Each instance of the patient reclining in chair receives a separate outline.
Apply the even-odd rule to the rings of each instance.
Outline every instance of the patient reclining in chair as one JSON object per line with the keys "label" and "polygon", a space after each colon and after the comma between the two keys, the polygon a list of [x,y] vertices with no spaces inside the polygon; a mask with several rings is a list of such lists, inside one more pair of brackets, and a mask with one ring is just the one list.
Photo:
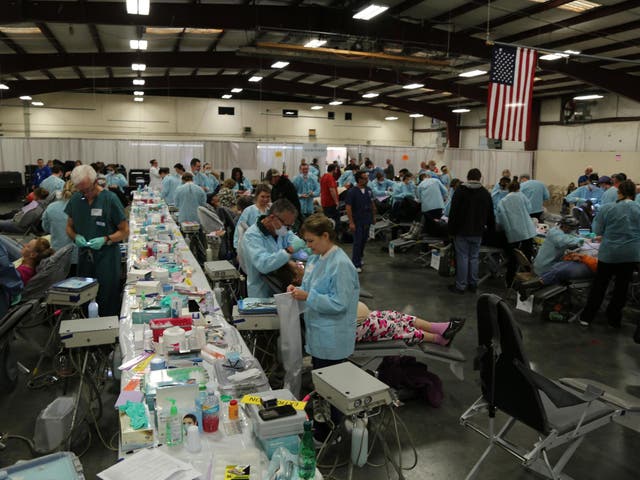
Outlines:
{"label": "patient reclining in chair", "polygon": [[449,322],[429,322],[418,317],[391,310],[376,310],[372,311],[363,303],[359,301],[358,306],[356,336],[356,342],[375,342],[387,340],[403,340],[409,345],[423,342],[434,343],[444,346],[449,346],[457,334],[465,324],[465,318],[451,318]]}

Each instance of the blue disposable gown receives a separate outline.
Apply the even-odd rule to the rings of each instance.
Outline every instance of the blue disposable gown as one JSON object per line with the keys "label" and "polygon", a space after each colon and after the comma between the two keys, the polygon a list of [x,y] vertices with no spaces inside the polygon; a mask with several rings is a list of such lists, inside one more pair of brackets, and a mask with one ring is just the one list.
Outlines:
{"label": "blue disposable gown", "polygon": [[594,220],[593,229],[596,235],[602,236],[602,242],[599,249],[598,259],[607,263],[619,263],[640,262],[640,204],[631,200],[623,200],[616,203],[603,205]]}
{"label": "blue disposable gown", "polygon": [[209,173],[203,173],[204,176],[206,180],[206,185],[207,189],[206,193],[211,193],[215,192],[220,183],[218,179],[213,174]]}
{"label": "blue disposable gown", "polygon": [[440,180],[433,178],[426,178],[417,186],[417,196],[421,204],[421,211],[426,212],[437,209],[443,209],[447,195],[447,190],[441,182]]}
{"label": "blue disposable gown", "polygon": [[210,191],[211,184],[208,176],[201,171],[197,172],[192,172],[193,178],[193,183],[198,186],[204,188],[206,193],[211,193],[211,189]]}
{"label": "blue disposable gown", "polygon": [[319,181],[320,175],[320,170],[314,166],[310,164],[309,169],[309,173],[318,181]]}
{"label": "blue disposable gown", "polygon": [[301,288],[308,293],[304,311],[306,340],[305,350],[318,359],[335,360],[345,359],[353,353],[355,345],[356,322],[359,291],[359,281],[354,265],[341,248],[334,247],[323,256],[312,255],[307,262]]}
{"label": "blue disposable gown", "polygon": [[451,189],[451,191],[450,191],[444,207],[443,214],[444,216],[448,217],[450,213],[451,203],[456,190],[455,189]]}
{"label": "blue disposable gown", "polygon": [[50,193],[60,191],[62,191],[65,183],[63,179],[54,175],[51,175],[45,179],[41,182],[40,187],[46,189]]}
{"label": "blue disposable gown", "polygon": [[601,197],[600,200],[600,206],[611,203],[615,203],[618,199],[618,190],[617,188],[613,186],[603,192]]}
{"label": "blue disposable gown", "polygon": [[247,179],[248,178],[243,177],[240,183],[236,181],[234,187],[233,186],[233,191],[239,191],[240,189],[240,184],[242,184],[244,190],[252,191],[253,189],[251,182]]}
{"label": "blue disposable gown", "polygon": [[394,204],[401,201],[405,198],[414,198],[415,200],[416,187],[413,182],[405,183],[402,181],[398,182],[395,182],[392,193],[392,200]]}
{"label": "blue disposable gown", "polygon": [[537,180],[528,180],[520,184],[520,192],[528,198],[530,203],[530,208],[529,213],[538,213],[544,210],[543,202],[550,198],[549,192],[546,186],[541,182]]}
{"label": "blue disposable gown", "polygon": [[293,242],[295,235],[289,231],[286,236],[274,238],[272,235],[265,235],[258,225],[254,224],[246,230],[242,240],[242,248],[247,277],[247,289],[249,297],[260,298],[267,298],[273,295],[271,290],[261,276],[270,273],[286,264],[290,258],[290,254],[284,249]]}
{"label": "blue disposable gown", "polygon": [[[65,211],[68,201],[64,200],[59,200],[48,205],[42,217],[42,224],[43,230],[51,235],[51,247],[57,251],[69,244],[72,244],[73,242],[66,232],[68,216]],[[74,247],[71,264],[77,264],[78,252],[77,247]]]}
{"label": "blue disposable gown", "polygon": [[566,196],[565,199],[568,203],[574,203],[580,206],[584,204],[589,199],[593,205],[598,205],[604,192],[597,186],[589,184],[579,187],[575,190]]}
{"label": "blue disposable gown", "polygon": [[512,192],[499,202],[496,217],[497,223],[503,227],[509,243],[513,243],[532,238],[536,235],[536,230],[529,214],[530,206],[529,201],[525,195],[520,192]]}
{"label": "blue disposable gown", "polygon": [[[303,175],[298,175],[292,180],[298,194],[301,208],[301,213],[304,215],[311,215],[314,211],[314,205],[313,207],[314,198],[320,196],[320,185],[313,175],[307,175],[306,179]],[[308,194],[305,199],[300,196],[304,194]]]}
{"label": "blue disposable gown", "polygon": [[189,221],[199,223],[199,220],[197,210],[199,206],[205,206],[206,202],[206,193],[199,187],[192,182],[188,182],[176,188],[175,197],[175,204],[178,209],[178,218],[179,222]]}
{"label": "blue disposable gown", "polygon": [[374,197],[381,197],[388,196],[390,192],[394,185],[393,181],[385,178],[380,182],[376,179],[368,183],[368,187],[372,190]]}
{"label": "blue disposable gown", "polygon": [[123,174],[117,173],[107,174],[105,177],[107,187],[113,186],[117,187],[120,191],[124,191],[124,189],[127,185],[127,181]]}
{"label": "blue disposable gown", "polygon": [[497,208],[500,201],[508,195],[508,190],[502,190],[498,188],[498,190],[494,190],[491,195],[494,209],[494,215],[498,214],[497,213]]}
{"label": "blue disposable gown", "polygon": [[181,178],[177,175],[172,174],[170,175],[166,175],[162,180],[162,185],[161,196],[167,204],[175,205],[175,194],[176,190],[181,184]]}
{"label": "blue disposable gown", "polygon": [[346,171],[342,173],[342,174],[338,180],[338,185],[339,187],[343,187],[346,183],[349,183],[353,185],[356,183],[355,178],[353,171],[349,170]]}
{"label": "blue disposable gown", "polygon": [[[243,210],[239,218],[238,217],[237,225],[240,225],[243,221],[249,227],[256,223],[257,219],[262,215],[266,214],[268,209],[263,210],[265,211],[260,211],[257,205],[253,204]],[[233,242],[234,248],[238,248],[239,234],[239,230],[237,227],[234,232],[234,237]]]}
{"label": "blue disposable gown", "polygon": [[440,176],[440,180],[447,190],[448,190],[450,186],[451,178],[449,174],[444,174]]}
{"label": "blue disposable gown", "polygon": [[564,233],[560,227],[555,227],[549,230],[543,243],[534,261],[534,270],[537,275],[541,275],[546,272],[556,263],[560,261],[566,250],[577,248],[583,243],[582,239],[570,234]]}

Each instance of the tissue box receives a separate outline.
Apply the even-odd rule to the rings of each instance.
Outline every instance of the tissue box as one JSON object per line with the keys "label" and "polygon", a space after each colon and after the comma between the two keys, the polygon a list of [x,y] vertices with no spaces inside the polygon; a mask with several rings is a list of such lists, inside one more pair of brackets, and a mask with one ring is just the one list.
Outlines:
{"label": "tissue box", "polygon": [[132,310],[132,324],[148,324],[152,320],[159,318],[165,318],[170,316],[170,307],[153,307],[148,309],[140,310]]}
{"label": "tissue box", "polygon": [[143,429],[135,430],[130,426],[130,417],[123,412],[119,412],[119,417],[121,440],[121,447],[122,451],[125,451],[153,446],[154,442],[154,438],[153,429],[150,422],[148,422],[148,427]]}

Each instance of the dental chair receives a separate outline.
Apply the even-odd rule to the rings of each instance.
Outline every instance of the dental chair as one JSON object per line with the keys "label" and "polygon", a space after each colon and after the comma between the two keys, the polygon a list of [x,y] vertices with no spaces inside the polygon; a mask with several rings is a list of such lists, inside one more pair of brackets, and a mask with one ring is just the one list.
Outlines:
{"label": "dental chair", "polygon": [[68,277],[71,266],[72,254],[75,248],[75,244],[69,244],[58,250],[50,257],[43,259],[38,266],[36,273],[23,289],[22,294],[22,300],[25,301],[35,299],[43,299],[46,295],[49,288],[56,283],[61,281]]}
{"label": "dental chair", "polygon": [[[571,480],[562,470],[583,440],[586,434],[608,424],[622,415],[640,412],[640,400],[620,391],[582,379],[565,379],[554,381],[533,370],[523,350],[521,333],[514,321],[511,309],[504,300],[494,294],[482,294],[478,300],[477,307],[478,335],[478,354],[474,364],[480,372],[482,396],[460,417],[460,423],[482,435],[490,441],[488,446],[466,478],[470,480],[478,476],[482,464],[494,447],[498,446],[518,459],[526,469],[531,470],[546,478],[556,480]],[[536,439],[532,445],[517,444],[514,439],[507,439],[508,434],[517,421],[536,431]],[[548,455],[549,451],[562,446],[566,448],[553,466]],[[498,411],[508,416],[506,423],[495,433],[495,416]],[[476,417],[489,414],[489,427],[487,432],[474,421]]]}
{"label": "dental chair", "polygon": [[0,320],[0,391],[8,394],[13,391],[17,383],[18,369],[18,362],[14,354],[11,349],[11,345],[15,337],[15,332],[19,325],[24,319],[29,317],[37,306],[39,302],[35,300],[31,300],[17,305],[11,308]]}

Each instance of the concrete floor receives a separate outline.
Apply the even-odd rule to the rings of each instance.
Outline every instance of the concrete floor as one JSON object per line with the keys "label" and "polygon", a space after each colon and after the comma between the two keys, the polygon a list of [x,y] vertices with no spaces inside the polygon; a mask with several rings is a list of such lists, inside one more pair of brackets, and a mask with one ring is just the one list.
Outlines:
{"label": "concrete floor", "polygon": [[[486,447],[486,440],[457,424],[460,414],[479,397],[478,375],[473,370],[472,362],[476,347],[475,304],[477,296],[469,294],[461,296],[449,293],[446,287],[452,279],[441,277],[433,270],[420,267],[414,262],[417,252],[398,254],[392,260],[382,249],[383,244],[377,240],[367,245],[364,270],[360,277],[362,287],[374,294],[375,299],[367,302],[370,308],[394,309],[417,315],[428,320],[442,321],[454,316],[468,318],[467,324],[454,343],[467,357],[464,382],[457,380],[443,364],[435,362],[428,367],[443,380],[445,398],[441,408],[435,409],[418,400],[409,400],[397,411],[408,428],[418,453],[417,467],[404,473],[406,479],[462,479]],[[640,397],[640,347],[632,342],[633,322],[640,316],[638,310],[627,309],[621,332],[613,332],[600,321],[587,330],[573,324],[544,323],[539,317],[516,312],[516,317],[523,333],[525,349],[537,370],[551,377],[573,376],[591,378]],[[576,479],[593,480],[607,477],[622,480],[638,479],[640,475],[640,433],[616,424],[611,424],[588,436],[565,470]],[[34,391],[26,389],[23,381],[11,395],[0,394],[0,431],[32,437],[36,415],[62,390],[60,384]],[[538,478],[533,474],[524,470],[514,458],[500,450],[495,450],[482,467],[479,478],[520,480]],[[115,454],[102,446],[94,431],[89,449],[81,458],[87,478],[95,478],[95,474],[115,462]],[[21,332],[16,345],[19,358],[31,366],[35,363],[45,332],[41,330]],[[116,417],[111,407],[115,398],[112,386],[107,386],[104,400],[105,414],[100,423],[104,439],[108,442],[116,430]],[[0,454],[0,466],[9,465],[21,458],[28,458],[30,453],[23,442],[12,439]],[[384,469],[366,466],[355,470],[354,478],[372,480],[398,477]],[[481,286],[480,291],[506,295],[500,279],[493,279]],[[524,427],[516,427],[513,438],[534,440],[532,433]],[[407,438],[403,435],[404,465],[413,461]],[[332,478],[346,479],[346,469],[338,468]],[[85,450],[87,443],[86,439],[76,450]]]}

